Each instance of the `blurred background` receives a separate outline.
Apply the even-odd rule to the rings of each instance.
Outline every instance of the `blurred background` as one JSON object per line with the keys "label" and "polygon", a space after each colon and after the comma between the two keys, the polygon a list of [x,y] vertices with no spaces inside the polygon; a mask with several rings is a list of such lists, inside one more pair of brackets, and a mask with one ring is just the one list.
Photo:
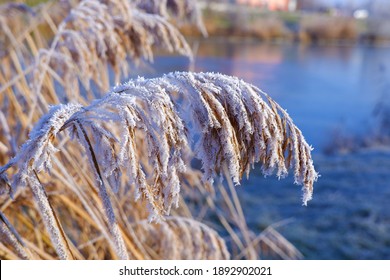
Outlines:
{"label": "blurred background", "polygon": [[203,16],[210,37],[203,38],[194,30],[184,28],[183,32],[190,37],[196,57],[192,64],[185,58],[160,54],[150,67],[140,68],[136,75],[157,76],[167,72],[180,70],[213,71],[237,76],[260,87],[287,110],[312,146],[315,165],[321,176],[315,186],[314,197],[307,207],[301,206],[301,191],[288,180],[266,178],[259,172],[253,172],[238,193],[241,199],[250,227],[258,233],[271,224],[300,250],[306,259],[390,259],[390,47],[390,0],[220,0],[202,2]]}
{"label": "blurred background", "polygon": [[[200,1],[204,22],[209,34],[206,39],[195,28],[183,27],[182,31],[189,39],[196,57],[191,63],[186,57],[160,53],[156,56],[153,64],[144,64],[132,73],[133,77],[140,75],[152,77],[173,71],[213,71],[236,76],[261,88],[286,109],[313,148],[314,163],[321,176],[315,186],[314,197],[307,207],[301,206],[301,191],[291,183],[293,179],[279,180],[273,177],[265,179],[259,170],[252,172],[238,192],[250,228],[259,233],[271,224],[301,251],[306,259],[390,259],[390,36],[390,0],[221,0],[216,1]],[[43,1],[23,1],[30,5],[36,5]]]}

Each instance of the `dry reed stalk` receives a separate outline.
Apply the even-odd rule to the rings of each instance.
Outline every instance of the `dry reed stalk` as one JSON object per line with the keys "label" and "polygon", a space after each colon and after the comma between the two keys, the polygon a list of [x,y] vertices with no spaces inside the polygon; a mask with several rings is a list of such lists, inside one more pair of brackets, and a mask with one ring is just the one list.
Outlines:
{"label": "dry reed stalk", "polygon": [[20,33],[24,28],[24,26],[29,24],[29,22],[34,15],[34,11],[28,6],[22,3],[7,3],[9,4],[0,5],[0,44],[2,47],[0,50],[0,57],[7,55],[7,50],[11,47],[17,49],[24,46],[19,44],[16,34]]}
{"label": "dry reed stalk", "polygon": [[157,224],[150,224],[147,220],[138,222],[133,226],[135,231],[140,238],[142,243],[155,253],[154,259],[182,259],[186,260],[193,259],[229,259],[230,255],[223,239],[213,230],[209,227],[197,221],[180,217],[169,217],[164,222]]}
{"label": "dry reed stalk", "polygon": [[[5,55],[11,50],[22,49],[28,51],[24,54],[30,52],[34,53],[36,49],[47,47],[48,41],[56,32],[57,28],[53,18],[61,18],[60,23],[72,6],[71,4],[71,0],[66,1],[49,1],[34,7],[30,7],[22,3],[6,3],[0,6],[0,41],[3,45],[2,54]],[[66,12],[64,16],[64,11]]]}
{"label": "dry reed stalk", "polygon": [[190,189],[184,188],[182,192],[187,202],[191,208],[190,211],[197,214],[195,219],[204,221],[208,220],[210,216],[218,219],[212,218],[212,224],[216,226],[219,225],[219,230],[227,232],[229,236],[225,239],[231,240],[231,246],[230,246],[233,256],[245,250],[244,258],[249,259],[258,259],[258,253],[253,251],[256,248],[249,248],[253,242],[252,238],[253,234],[247,226],[245,221],[246,219],[242,212],[241,206],[236,194],[236,190],[233,186],[226,168],[224,166],[223,171],[224,176],[227,180],[230,193],[229,195],[220,181],[216,183],[216,190],[207,188],[205,188],[202,182],[200,173],[193,169],[188,170],[191,176],[189,180],[191,187]]}
{"label": "dry reed stalk", "polygon": [[23,242],[21,237],[20,236],[14,228],[9,222],[6,218],[3,213],[0,212],[0,234],[2,242],[7,243],[11,246],[19,257],[23,259],[31,259],[31,253],[27,250],[25,248],[24,242]]}
{"label": "dry reed stalk", "polygon": [[239,239],[240,241],[240,249],[243,250],[244,245],[247,249],[245,255],[247,259],[258,259],[258,254],[254,247],[248,246],[252,242],[251,233],[246,223],[245,216],[232,181],[229,175],[226,164],[223,167],[223,172],[227,182],[229,194],[222,185],[223,184],[218,184],[218,187],[223,199],[224,204],[226,204],[229,210],[228,212],[230,215],[230,223],[236,226],[243,237]]}
{"label": "dry reed stalk", "polygon": [[[283,259],[285,260],[290,259],[295,260],[299,259],[303,259],[302,253],[298,250],[286,239],[272,226],[269,226],[253,239],[251,244],[248,244],[248,248],[244,248],[246,249],[236,256],[236,259],[240,259],[245,256],[247,250],[253,250],[253,247],[260,252],[262,257],[267,257],[275,259]],[[274,225],[276,226],[281,223],[279,223]]]}
{"label": "dry reed stalk", "polygon": [[[101,214],[98,198],[90,197],[86,197],[85,192],[79,185],[73,186],[66,185],[66,181],[56,181],[58,174],[58,170],[53,170],[50,183],[41,183],[48,189],[46,192],[52,206],[53,210],[58,215],[57,219],[60,220],[66,234],[72,242],[69,246],[74,257],[78,259],[88,258],[91,254],[91,249],[80,251],[72,245],[82,244],[94,236],[101,236],[105,237],[104,251],[106,254],[100,257],[100,259],[105,258],[112,259],[117,257],[115,251],[110,252],[115,246],[111,240],[109,231],[104,224],[104,215]],[[40,221],[40,216],[35,206],[31,203],[32,197],[28,193],[15,197],[14,203],[2,208],[14,219],[10,222],[17,225],[22,236],[39,247],[40,252],[35,252],[47,260],[54,256],[48,257],[48,254],[53,254],[54,250],[50,238],[46,235],[44,226]],[[26,209],[30,209],[34,211],[34,215],[26,215]],[[70,198],[73,204],[66,203],[66,198]],[[73,213],[75,208],[78,213]],[[15,215],[15,213],[21,213],[21,215]],[[47,252],[46,256],[41,252]],[[4,206],[7,204],[3,203],[0,205]],[[84,203],[78,202],[84,200]],[[83,213],[81,217],[78,214]],[[78,192],[74,190],[76,187]],[[70,180],[70,177],[65,180]],[[61,186],[60,188],[55,186]]]}
{"label": "dry reed stalk", "polygon": [[256,238],[254,243],[258,243],[264,256],[270,255],[284,260],[291,259],[302,259],[303,256],[291,243],[272,227],[268,227]]}
{"label": "dry reed stalk", "polygon": [[45,190],[40,181],[36,172],[34,174],[30,174],[29,178],[26,179],[26,181],[30,187],[40,213],[41,213],[42,219],[50,235],[50,239],[51,239],[55,247],[56,251],[58,255],[61,259],[75,259],[72,253],[65,234],[63,231],[62,226],[52,206]]}

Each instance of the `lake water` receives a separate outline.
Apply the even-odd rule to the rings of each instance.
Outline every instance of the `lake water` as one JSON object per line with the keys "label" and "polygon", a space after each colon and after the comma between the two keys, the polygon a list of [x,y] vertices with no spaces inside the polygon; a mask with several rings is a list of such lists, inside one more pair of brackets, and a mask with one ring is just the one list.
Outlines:
{"label": "lake water", "polygon": [[258,233],[270,224],[285,220],[291,221],[277,229],[302,252],[307,259],[390,259],[390,151],[389,147],[390,119],[390,48],[361,46],[313,46],[268,44],[220,39],[192,42],[198,56],[191,66],[186,58],[173,56],[158,56],[149,70],[143,70],[143,75],[156,76],[172,71],[191,69],[195,71],[214,71],[237,76],[256,85],[267,93],[287,110],[310,144],[315,148],[313,155],[316,168],[322,176],[315,185],[314,197],[307,207],[301,206],[301,192],[290,177],[280,181],[274,178],[264,178],[260,172],[254,171],[239,192],[250,227]]}

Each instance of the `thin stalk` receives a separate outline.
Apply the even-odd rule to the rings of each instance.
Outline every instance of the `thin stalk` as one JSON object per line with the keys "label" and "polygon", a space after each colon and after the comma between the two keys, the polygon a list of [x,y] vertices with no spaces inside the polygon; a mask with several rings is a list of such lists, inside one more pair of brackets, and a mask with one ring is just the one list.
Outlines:
{"label": "thin stalk", "polygon": [[58,255],[62,259],[70,259],[74,258],[69,247],[66,237],[64,233],[57,217],[51,205],[47,195],[35,171],[34,172],[36,178],[30,178],[29,181],[34,197],[45,225],[50,235],[51,241],[52,241]]}
{"label": "thin stalk", "polygon": [[107,220],[111,234],[114,239],[116,247],[116,252],[121,259],[129,259],[125,244],[119,226],[117,222],[110,198],[109,197],[108,191],[105,185],[103,176],[102,176],[98,162],[91,143],[89,138],[83,126],[80,121],[76,120],[77,124],[79,127],[86,142],[88,147],[86,147],[91,157],[92,167],[95,171],[99,178],[98,182],[99,188],[99,195],[103,204],[106,215]]}
{"label": "thin stalk", "polygon": [[15,250],[15,251],[20,258],[25,259],[31,259],[31,253],[26,250],[25,245],[23,241],[19,235],[16,230],[9,222],[4,215],[0,211],[0,235],[2,238],[2,242],[6,242],[10,244]]}

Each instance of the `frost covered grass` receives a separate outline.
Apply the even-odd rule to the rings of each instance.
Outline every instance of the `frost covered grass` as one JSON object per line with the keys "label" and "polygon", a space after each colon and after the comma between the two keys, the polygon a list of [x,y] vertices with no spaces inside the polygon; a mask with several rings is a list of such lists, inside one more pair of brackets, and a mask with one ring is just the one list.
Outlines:
{"label": "frost covered grass", "polygon": [[[179,22],[187,19],[205,33],[195,1],[83,1],[60,1],[69,13],[60,20],[46,11],[55,8],[44,5],[31,13],[43,13],[55,37],[45,43],[37,28],[27,26],[21,37],[12,32],[13,28],[7,24],[7,13],[0,13],[3,35],[11,43],[2,53],[0,71],[0,124],[0,186],[1,242],[0,251],[2,258],[45,259],[59,258],[66,259],[139,259],[174,258],[194,259],[259,258],[264,246],[281,258],[300,258],[299,254],[291,244],[271,230],[271,234],[256,235],[247,228],[244,214],[234,188],[252,168],[259,167],[265,175],[275,174],[282,179],[292,168],[296,184],[302,185],[304,205],[311,199],[313,184],[317,177],[310,154],[311,148],[286,112],[266,94],[256,87],[237,78],[215,73],[176,72],[152,79],[139,78],[116,86],[102,97],[111,82],[119,81],[130,71],[127,60],[153,60],[153,46],[176,52],[192,58],[191,50],[184,38],[169,20],[174,19]],[[222,238],[208,219],[215,215],[220,225],[230,236]],[[24,14],[26,7],[20,4],[7,6],[1,10],[15,10]],[[201,169],[193,167],[194,158],[200,161]],[[219,181],[224,176],[228,185],[223,187]],[[216,196],[224,197],[222,201],[215,200]]]}
{"label": "frost covered grass", "polygon": [[[89,106],[74,104],[55,106],[41,119],[31,132],[28,140],[14,157],[0,171],[3,187],[10,187],[11,196],[20,187],[28,185],[33,192],[58,255],[67,259],[65,239],[38,176],[41,171],[51,172],[53,154],[59,150],[53,145],[60,132],[68,130],[71,138],[77,141],[87,156],[105,212],[117,254],[122,258],[128,258],[107,187],[107,183],[116,193],[121,187],[121,174],[125,171],[130,185],[134,186],[136,200],[142,197],[146,202],[150,221],[160,221],[169,214],[172,206],[179,207],[180,177],[193,156],[202,162],[203,184],[212,186],[215,177],[222,174],[223,167],[227,167],[227,174],[237,186],[245,172],[247,176],[256,163],[260,163],[264,174],[269,176],[275,171],[278,177],[284,177],[289,167],[294,169],[295,183],[303,185],[303,201],[305,205],[312,195],[313,182],[318,178],[309,153],[311,149],[305,141],[301,133],[286,113],[268,96],[255,87],[235,78],[215,73],[172,73],[160,78],[146,80],[141,78],[116,87],[101,99],[93,101]],[[14,166],[17,170],[10,180],[6,177],[6,171]],[[141,163],[147,159],[152,171],[148,173]],[[146,147],[139,147],[140,142]]]}

